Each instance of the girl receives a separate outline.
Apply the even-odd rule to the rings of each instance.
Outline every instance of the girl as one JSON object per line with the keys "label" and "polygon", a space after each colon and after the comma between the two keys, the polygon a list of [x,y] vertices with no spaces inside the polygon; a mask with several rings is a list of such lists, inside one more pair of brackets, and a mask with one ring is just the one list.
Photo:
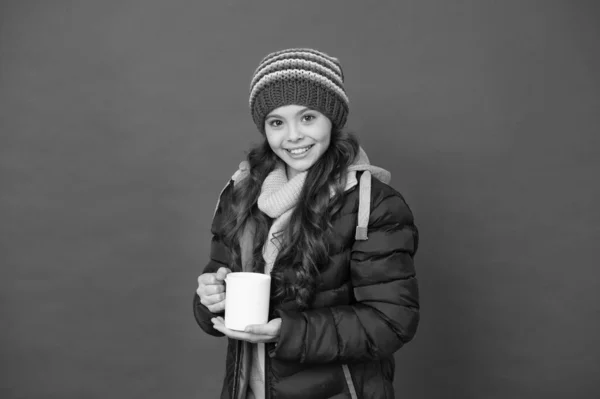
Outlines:
{"label": "girl", "polygon": [[[388,185],[390,173],[372,165],[354,137],[342,131],[349,113],[349,102],[344,87],[344,75],[338,59],[312,49],[289,49],[267,55],[257,68],[251,82],[250,107],[254,122],[264,138],[263,143],[252,150],[221,194],[212,224],[213,237],[209,262],[199,279],[197,293],[194,297],[194,315],[200,327],[209,335],[229,337],[225,377],[221,398],[393,398],[394,353],[414,337],[419,320],[418,288],[413,260],[418,244],[418,234],[411,211],[400,194]],[[226,329],[223,321],[226,292],[224,278],[230,271],[248,271],[270,274],[272,283],[269,323],[249,326],[242,332]]]}

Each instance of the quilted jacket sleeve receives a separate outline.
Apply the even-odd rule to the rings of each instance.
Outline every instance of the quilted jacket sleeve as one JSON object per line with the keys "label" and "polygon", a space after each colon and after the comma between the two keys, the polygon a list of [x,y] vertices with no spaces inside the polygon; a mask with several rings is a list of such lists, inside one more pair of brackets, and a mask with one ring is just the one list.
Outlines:
{"label": "quilted jacket sleeve", "polygon": [[[213,220],[211,228],[212,236],[210,251],[210,259],[202,273],[214,273],[221,267],[226,267],[231,269],[229,251],[219,230],[222,225],[224,216],[224,210],[232,203],[233,183],[231,182],[225,188],[220,196],[219,201]],[[194,293],[193,303],[194,315],[197,322],[202,329],[207,333],[211,335],[221,337],[223,334],[214,329],[210,320],[214,317],[223,315],[223,313],[215,314],[209,311],[207,307],[201,304],[199,296]]]}
{"label": "quilted jacket sleeve", "polygon": [[368,241],[355,241],[351,256],[351,276],[356,302],[350,305],[313,309],[305,311],[280,311],[279,315],[282,319],[282,328],[277,346],[269,354],[279,359],[307,363],[350,362],[364,361],[391,354],[411,340],[416,332],[419,320],[419,302],[418,287],[413,260],[418,244],[418,231],[414,224],[412,213],[400,195],[394,192],[374,202],[369,221]]}

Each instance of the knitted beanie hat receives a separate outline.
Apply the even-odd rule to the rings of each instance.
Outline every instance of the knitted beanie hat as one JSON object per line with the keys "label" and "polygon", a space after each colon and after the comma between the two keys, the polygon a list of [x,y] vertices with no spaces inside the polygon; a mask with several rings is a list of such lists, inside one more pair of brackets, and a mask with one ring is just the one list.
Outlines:
{"label": "knitted beanie hat", "polygon": [[328,117],[334,127],[340,129],[345,125],[349,111],[349,101],[344,88],[344,77],[341,65],[337,59],[317,50],[305,48],[293,48],[272,53],[263,58],[255,72],[250,87],[250,97],[249,104],[253,119],[260,132],[264,134],[264,125],[266,116],[273,110],[281,106],[293,104],[306,106],[316,110]]}

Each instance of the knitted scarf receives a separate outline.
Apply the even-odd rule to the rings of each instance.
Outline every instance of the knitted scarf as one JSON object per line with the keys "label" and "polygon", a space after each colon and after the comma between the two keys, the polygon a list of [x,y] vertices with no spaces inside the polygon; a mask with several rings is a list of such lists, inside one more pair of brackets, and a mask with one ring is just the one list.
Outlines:
{"label": "knitted scarf", "polygon": [[263,247],[263,258],[265,262],[265,274],[270,274],[282,243],[277,239],[276,235],[286,227],[294,210],[300,196],[307,175],[306,171],[298,174],[288,181],[285,164],[279,164],[266,178],[263,183],[260,195],[258,199],[258,208],[265,214],[274,219]]}

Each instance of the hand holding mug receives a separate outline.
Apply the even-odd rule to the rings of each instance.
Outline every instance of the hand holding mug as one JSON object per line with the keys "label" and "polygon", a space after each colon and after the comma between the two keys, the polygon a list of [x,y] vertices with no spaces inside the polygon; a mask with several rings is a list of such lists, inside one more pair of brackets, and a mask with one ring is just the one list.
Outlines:
{"label": "hand holding mug", "polygon": [[272,319],[272,320],[265,324],[249,325],[242,331],[228,329],[225,325],[225,321],[221,316],[210,319],[213,324],[213,328],[219,331],[228,337],[234,339],[241,340],[253,343],[258,343],[277,342],[279,338],[282,320],[281,318]]}
{"label": "hand holding mug", "polygon": [[204,273],[198,277],[198,287],[196,292],[200,298],[200,303],[207,307],[212,313],[219,313],[225,310],[226,297],[224,280],[231,270],[222,266],[216,273]]}

